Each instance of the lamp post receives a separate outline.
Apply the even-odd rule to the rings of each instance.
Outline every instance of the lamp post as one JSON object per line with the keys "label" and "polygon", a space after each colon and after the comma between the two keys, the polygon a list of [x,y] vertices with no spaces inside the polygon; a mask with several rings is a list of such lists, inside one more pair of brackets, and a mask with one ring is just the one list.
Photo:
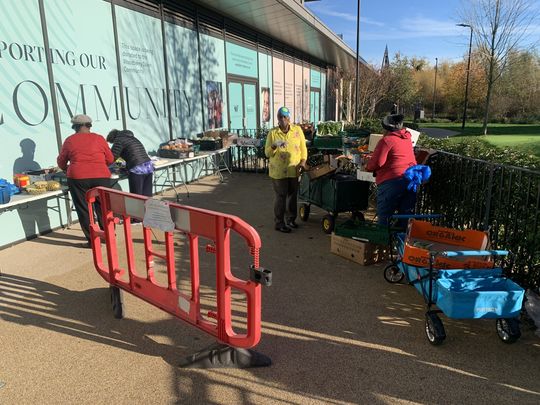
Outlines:
{"label": "lamp post", "polygon": [[359,87],[359,30],[360,8],[360,0],[358,0],[357,3],[357,33],[356,31],[357,36],[356,53],[356,70],[355,93],[355,107],[354,120],[357,124],[358,109]]}
{"label": "lamp post", "polygon": [[432,116],[432,120],[434,119],[435,113],[436,92],[437,75],[438,63],[438,58],[436,58],[435,73],[434,85],[433,96],[433,101]]}
{"label": "lamp post", "polygon": [[467,73],[466,80],[465,98],[464,102],[464,106],[462,126],[462,132],[464,131],[467,113],[468,101],[469,79],[470,74],[471,52],[472,44],[473,28],[472,26],[468,24],[460,23],[461,24],[457,24],[457,26],[466,27],[470,28],[470,37],[468,55]]}

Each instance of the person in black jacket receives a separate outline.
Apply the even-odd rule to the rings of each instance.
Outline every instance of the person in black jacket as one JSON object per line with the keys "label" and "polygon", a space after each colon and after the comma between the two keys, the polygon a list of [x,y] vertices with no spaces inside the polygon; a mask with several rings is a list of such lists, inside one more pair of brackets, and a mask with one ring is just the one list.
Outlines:
{"label": "person in black jacket", "polygon": [[107,142],[112,143],[111,150],[115,159],[122,158],[125,162],[129,173],[128,178],[130,192],[136,194],[152,197],[153,176],[154,168],[150,158],[147,153],[143,145],[134,135],[132,131],[128,130],[115,130],[110,131],[107,137]]}

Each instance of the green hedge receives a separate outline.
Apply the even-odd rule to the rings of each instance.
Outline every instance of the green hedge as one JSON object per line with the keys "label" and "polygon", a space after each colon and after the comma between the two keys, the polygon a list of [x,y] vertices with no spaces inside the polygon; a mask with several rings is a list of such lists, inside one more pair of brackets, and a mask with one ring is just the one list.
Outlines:
{"label": "green hedge", "polygon": [[497,148],[491,145],[479,137],[470,137],[458,142],[447,139],[439,139],[429,137],[422,133],[418,142],[418,146],[454,153],[462,156],[474,158],[497,163],[536,170],[540,168],[540,159],[532,155],[510,148]]}

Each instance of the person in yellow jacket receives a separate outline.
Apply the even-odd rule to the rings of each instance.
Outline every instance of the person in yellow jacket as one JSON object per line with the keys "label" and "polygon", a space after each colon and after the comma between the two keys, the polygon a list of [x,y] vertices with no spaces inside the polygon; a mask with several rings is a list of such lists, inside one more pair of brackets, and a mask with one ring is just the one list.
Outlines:
{"label": "person in yellow jacket", "polygon": [[272,180],[274,195],[274,212],[275,230],[286,233],[291,232],[291,228],[297,228],[296,220],[297,210],[298,177],[300,168],[306,169],[307,151],[305,138],[301,127],[290,124],[290,110],[286,107],[282,107],[277,111],[278,126],[270,130],[266,140],[265,153],[269,160],[269,175]]}

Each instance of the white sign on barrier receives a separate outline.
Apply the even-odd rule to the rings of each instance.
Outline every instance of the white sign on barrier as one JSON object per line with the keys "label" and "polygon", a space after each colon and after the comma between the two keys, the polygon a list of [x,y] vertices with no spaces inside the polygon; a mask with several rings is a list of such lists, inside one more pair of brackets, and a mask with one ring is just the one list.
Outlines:
{"label": "white sign on barrier", "polygon": [[175,228],[174,222],[173,222],[170,210],[169,203],[164,201],[150,198],[145,201],[145,210],[143,222],[144,226],[152,228],[156,228],[161,230],[165,232],[172,232]]}

